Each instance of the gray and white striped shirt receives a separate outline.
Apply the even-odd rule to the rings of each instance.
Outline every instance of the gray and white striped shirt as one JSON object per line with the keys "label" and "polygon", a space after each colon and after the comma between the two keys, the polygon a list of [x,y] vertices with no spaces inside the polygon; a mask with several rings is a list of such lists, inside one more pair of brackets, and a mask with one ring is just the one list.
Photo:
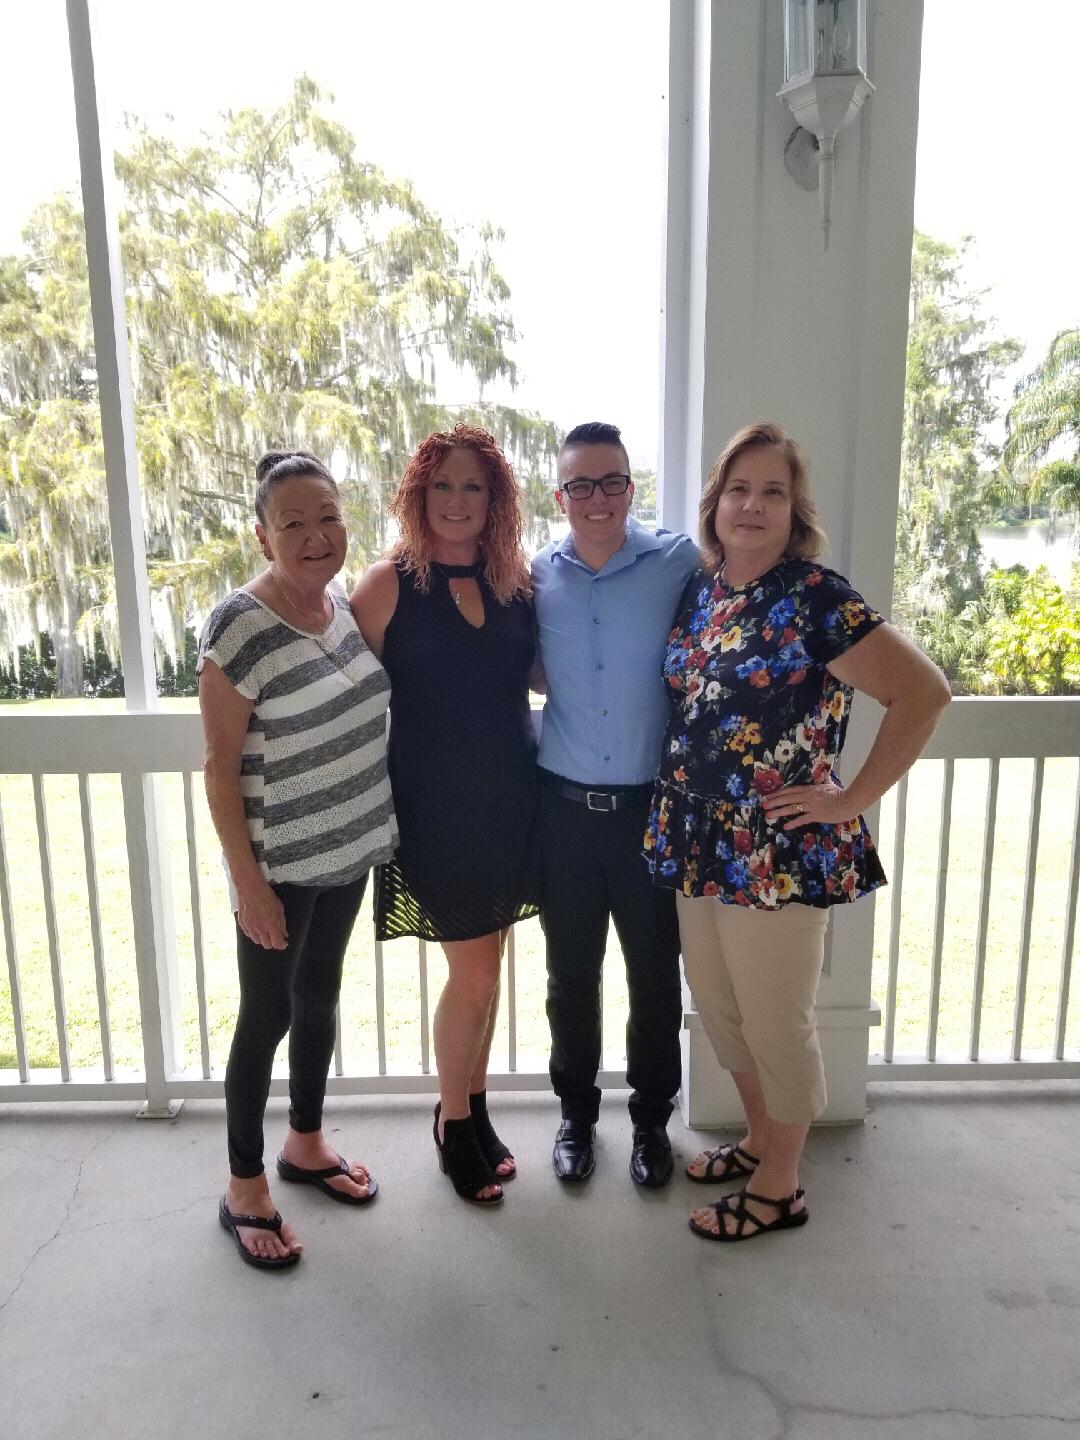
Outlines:
{"label": "gray and white striped shirt", "polygon": [[391,857],[398,841],[387,768],[385,740],[390,681],[360,635],[345,596],[330,591],[334,612],[329,627],[317,637],[294,628],[247,591],[237,589],[214,609],[202,630],[197,669],[210,658],[242,695],[254,702],[243,749],[240,785],[253,852],[267,881],[317,887],[344,884]]}

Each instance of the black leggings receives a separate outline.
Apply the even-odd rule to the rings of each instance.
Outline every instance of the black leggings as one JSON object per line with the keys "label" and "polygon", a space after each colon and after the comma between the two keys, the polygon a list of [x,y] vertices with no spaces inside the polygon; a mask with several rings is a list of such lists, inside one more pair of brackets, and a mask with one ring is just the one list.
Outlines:
{"label": "black leggings", "polygon": [[254,943],[237,927],[237,951],[241,1002],[225,1077],[225,1091],[230,1171],[237,1178],[255,1178],[263,1173],[263,1121],[276,1049],[289,1030],[290,1128],[301,1133],[320,1130],[327,1077],[334,1046],[336,1013],[344,956],[366,884],[367,874],[354,882],[324,889],[282,883],[272,887],[284,906],[288,941],[286,950],[268,950]]}

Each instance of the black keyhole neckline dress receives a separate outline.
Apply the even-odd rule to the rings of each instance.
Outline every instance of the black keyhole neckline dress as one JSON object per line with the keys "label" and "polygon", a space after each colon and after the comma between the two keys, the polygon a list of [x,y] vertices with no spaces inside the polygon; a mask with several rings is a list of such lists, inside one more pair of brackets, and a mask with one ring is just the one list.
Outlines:
{"label": "black keyhole neckline dress", "polygon": [[[433,941],[461,941],[488,934],[538,913],[540,896],[536,825],[537,796],[536,745],[526,682],[535,651],[532,605],[522,596],[500,605],[479,567],[435,564],[428,590],[420,589],[416,575],[398,562],[399,599],[386,632],[382,662],[391,679],[389,766],[401,841],[393,861],[378,870],[375,897],[376,937],[382,941],[409,935]],[[448,584],[452,578],[475,578],[483,601],[485,622],[476,627],[461,613]]]}

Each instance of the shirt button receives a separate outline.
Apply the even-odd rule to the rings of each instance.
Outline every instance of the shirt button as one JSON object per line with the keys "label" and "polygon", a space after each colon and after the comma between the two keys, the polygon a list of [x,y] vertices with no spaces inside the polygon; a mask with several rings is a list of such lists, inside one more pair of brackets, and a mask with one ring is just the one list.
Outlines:
{"label": "shirt button", "polygon": [[608,711],[609,710],[605,709],[601,711],[602,717],[606,717],[608,715]]}
{"label": "shirt button", "polygon": [[611,757],[609,756],[611,755],[605,755],[604,758],[605,762],[609,762]]}
{"label": "shirt button", "polygon": [[594,617],[593,619],[593,623],[598,625],[600,622],[599,617]]}
{"label": "shirt button", "polygon": [[603,662],[597,664],[597,670],[600,671],[604,670],[605,667]]}

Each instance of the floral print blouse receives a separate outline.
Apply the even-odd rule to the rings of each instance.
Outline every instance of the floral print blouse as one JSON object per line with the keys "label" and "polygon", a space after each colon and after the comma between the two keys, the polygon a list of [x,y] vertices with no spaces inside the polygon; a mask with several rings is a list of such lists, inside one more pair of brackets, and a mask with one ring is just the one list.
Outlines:
{"label": "floral print blouse", "polygon": [[831,674],[826,665],[883,622],[841,575],[814,562],[789,557],[745,586],[733,587],[700,570],[687,585],[665,655],[664,674],[673,702],[644,844],[654,883],[693,896],[714,896],[723,902],[772,910],[790,902],[822,907],[855,899],[887,883],[873,841],[861,816],[841,824],[809,824],[785,832],[782,819],[772,824],[761,806],[762,797],[786,784],[839,782],[835,770],[844,741],[854,691]]}

